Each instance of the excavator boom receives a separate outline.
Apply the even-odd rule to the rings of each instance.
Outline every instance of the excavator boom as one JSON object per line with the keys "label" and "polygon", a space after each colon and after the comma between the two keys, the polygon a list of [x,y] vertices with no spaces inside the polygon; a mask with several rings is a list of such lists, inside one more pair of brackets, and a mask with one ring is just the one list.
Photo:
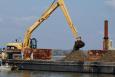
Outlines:
{"label": "excavator boom", "polygon": [[51,4],[51,6],[47,9],[49,10],[46,10],[40,18],[40,19],[35,22],[31,27],[30,25],[30,29],[29,27],[27,31],[25,34],[24,43],[23,44],[23,48],[29,48],[30,44],[30,38],[32,34],[33,31],[39,26],[40,26],[41,23],[48,18],[59,5],[56,3],[55,4]]}
{"label": "excavator boom", "polygon": [[65,5],[64,0],[57,0],[57,2],[54,1],[50,6],[43,14],[40,18],[40,19],[35,22],[32,26],[31,25],[29,29],[28,27],[27,33],[26,31],[25,36],[23,44],[23,48],[29,48],[30,44],[30,38],[32,34],[33,31],[39,26],[40,26],[40,24],[50,16],[53,12],[53,10],[54,12],[56,8],[59,7],[60,7],[67,21],[67,23],[68,23],[74,37],[77,42],[78,37],[79,39],[78,33],[75,28],[73,24],[69,14]]}

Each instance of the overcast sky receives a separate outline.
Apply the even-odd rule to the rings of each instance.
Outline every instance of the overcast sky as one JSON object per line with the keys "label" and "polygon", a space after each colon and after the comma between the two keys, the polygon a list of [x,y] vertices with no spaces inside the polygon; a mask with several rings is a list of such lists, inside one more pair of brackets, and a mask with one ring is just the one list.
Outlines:
{"label": "overcast sky", "polygon": [[[104,20],[107,19],[109,20],[109,35],[110,37],[113,41],[113,45],[115,48],[115,0],[65,0],[65,2],[71,17],[73,21],[73,23],[77,29],[79,36],[81,36],[86,45],[83,49],[102,49],[103,30]],[[6,43],[11,42],[13,42],[16,38],[22,41],[23,41],[25,30],[30,26],[39,18],[44,11],[46,9],[47,9],[53,0],[0,0],[0,47],[3,47]],[[75,39],[73,37],[70,29],[67,23],[63,14],[60,9],[61,8],[59,8],[55,10],[55,11],[45,22],[41,24],[39,28],[36,29],[33,33],[32,37],[33,37],[37,38],[38,42],[38,48],[45,48],[72,49],[74,44]]]}

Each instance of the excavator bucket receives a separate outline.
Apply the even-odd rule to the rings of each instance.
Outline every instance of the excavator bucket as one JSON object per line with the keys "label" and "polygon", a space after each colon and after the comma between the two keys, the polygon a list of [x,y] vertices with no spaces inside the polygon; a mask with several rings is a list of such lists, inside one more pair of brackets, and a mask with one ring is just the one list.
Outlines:
{"label": "excavator bucket", "polygon": [[79,50],[81,48],[85,46],[85,43],[81,40],[77,40],[77,42],[76,40],[73,48],[73,51]]}

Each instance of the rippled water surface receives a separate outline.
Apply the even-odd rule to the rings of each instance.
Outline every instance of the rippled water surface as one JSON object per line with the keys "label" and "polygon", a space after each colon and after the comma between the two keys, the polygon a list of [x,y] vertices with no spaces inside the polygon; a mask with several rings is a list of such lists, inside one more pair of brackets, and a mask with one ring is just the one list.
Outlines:
{"label": "rippled water surface", "polygon": [[115,77],[115,75],[109,74],[95,74],[81,73],[77,73],[73,72],[75,73],[69,72],[51,72],[37,71],[0,71],[0,77]]}

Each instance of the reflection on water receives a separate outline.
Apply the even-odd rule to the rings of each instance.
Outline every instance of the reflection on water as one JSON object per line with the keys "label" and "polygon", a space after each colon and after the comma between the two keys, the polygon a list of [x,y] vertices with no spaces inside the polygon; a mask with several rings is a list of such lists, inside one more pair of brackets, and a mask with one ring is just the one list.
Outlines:
{"label": "reflection on water", "polygon": [[31,75],[30,71],[24,71],[24,73],[22,73],[22,77],[31,77]]}
{"label": "reflection on water", "polygon": [[8,71],[10,72],[6,71],[0,71],[0,77],[115,77],[115,75],[109,74],[91,74],[85,73],[87,74],[83,73],[77,73],[73,72],[75,73],[69,72],[51,72],[37,71]]}

